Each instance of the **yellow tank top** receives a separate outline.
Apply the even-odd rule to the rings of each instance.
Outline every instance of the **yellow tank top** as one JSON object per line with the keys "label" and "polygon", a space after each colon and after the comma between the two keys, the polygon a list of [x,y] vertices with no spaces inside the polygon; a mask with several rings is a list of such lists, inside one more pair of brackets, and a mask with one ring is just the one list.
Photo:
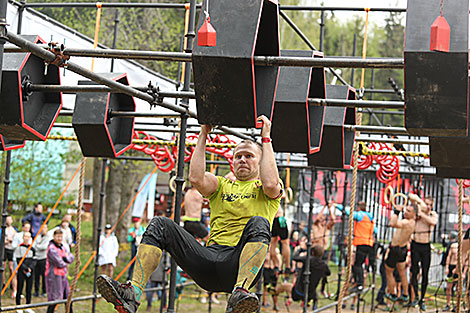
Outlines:
{"label": "yellow tank top", "polygon": [[210,219],[210,235],[208,245],[215,244],[230,246],[236,246],[242,234],[244,228],[250,218],[254,216],[260,216],[266,218],[269,222],[271,226],[275,215],[280,205],[280,197],[273,199],[269,198],[264,192],[260,180],[246,181],[232,181],[223,177],[217,176],[218,182],[218,189],[209,197],[211,210]]}

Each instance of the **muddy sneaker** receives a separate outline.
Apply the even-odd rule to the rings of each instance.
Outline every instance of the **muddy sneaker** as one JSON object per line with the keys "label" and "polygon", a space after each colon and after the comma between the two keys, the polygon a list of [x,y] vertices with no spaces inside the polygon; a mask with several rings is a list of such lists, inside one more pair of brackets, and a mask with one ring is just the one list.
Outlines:
{"label": "muddy sneaker", "polygon": [[113,304],[116,310],[120,313],[135,313],[137,310],[140,303],[136,300],[134,288],[129,281],[127,284],[122,284],[116,281],[105,275],[102,275],[97,278],[96,284],[97,283],[98,290],[103,297],[108,302]]}
{"label": "muddy sneaker", "polygon": [[228,301],[225,313],[248,313],[257,312],[259,309],[259,300],[255,293],[251,293],[247,290],[241,287],[237,287],[232,293]]}

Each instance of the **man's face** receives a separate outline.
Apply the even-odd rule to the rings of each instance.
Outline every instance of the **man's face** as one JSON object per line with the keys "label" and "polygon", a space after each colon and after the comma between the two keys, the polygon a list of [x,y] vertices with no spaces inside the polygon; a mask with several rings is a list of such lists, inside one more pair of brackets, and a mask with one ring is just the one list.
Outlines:
{"label": "man's face", "polygon": [[13,222],[13,220],[11,216],[7,216],[6,221],[7,226],[11,226]]}
{"label": "man's face", "polygon": [[54,234],[53,239],[55,243],[60,245],[62,243],[63,239],[63,234]]}
{"label": "man's face", "polygon": [[69,227],[69,223],[65,221],[62,221],[61,225],[63,229],[67,229]]}
{"label": "man's face", "polygon": [[65,216],[64,214],[63,220],[69,223],[71,222],[72,216],[70,214],[66,214]]}
{"label": "man's face", "polygon": [[427,213],[431,211],[433,207],[433,200],[429,199],[425,199],[424,202],[425,202],[427,211],[426,211]]}
{"label": "man's face", "polygon": [[240,145],[235,148],[234,157],[234,161],[233,165],[236,178],[241,181],[246,181],[256,179],[259,175],[259,170],[260,154],[259,150],[255,144],[250,144],[246,143]]}
{"label": "man's face", "polygon": [[404,216],[406,219],[410,219],[414,218],[414,216],[415,212],[413,207],[411,206],[407,206],[404,212]]}
{"label": "man's face", "polygon": [[42,233],[42,235],[46,235],[48,231],[48,227],[47,224],[45,224],[42,229],[41,235]]}
{"label": "man's face", "polygon": [[38,204],[35,209],[36,212],[41,213],[43,212],[43,206],[40,204]]}

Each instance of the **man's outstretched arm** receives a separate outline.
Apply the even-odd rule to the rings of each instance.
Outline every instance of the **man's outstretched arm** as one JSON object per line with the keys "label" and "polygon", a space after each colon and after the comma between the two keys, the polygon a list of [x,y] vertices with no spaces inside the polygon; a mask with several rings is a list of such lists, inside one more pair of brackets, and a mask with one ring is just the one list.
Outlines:
{"label": "man's outstretched arm", "polygon": [[206,172],[206,157],[205,153],[207,136],[211,130],[211,126],[207,125],[201,125],[201,129],[197,143],[194,151],[192,157],[190,164],[189,179],[191,183],[204,197],[208,197],[216,191],[218,186],[218,181],[216,177],[212,173]]}
{"label": "man's outstretched arm", "polygon": [[[274,199],[281,195],[281,186],[279,180],[279,176],[272,144],[271,142],[262,142],[262,157],[260,163],[260,179],[262,183],[264,193],[269,197]],[[266,116],[262,115],[257,120],[263,123],[261,134],[262,138],[270,137],[271,126],[271,122]]]}

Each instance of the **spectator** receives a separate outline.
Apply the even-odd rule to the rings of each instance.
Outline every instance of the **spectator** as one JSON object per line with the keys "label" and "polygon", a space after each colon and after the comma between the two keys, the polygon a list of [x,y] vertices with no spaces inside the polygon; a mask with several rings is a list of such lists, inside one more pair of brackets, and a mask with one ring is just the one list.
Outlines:
{"label": "spectator", "polygon": [[[46,272],[46,288],[48,297],[48,301],[52,301],[66,299],[69,293],[69,286],[67,278],[67,265],[73,262],[74,258],[67,245],[63,245],[63,232],[60,228],[53,231],[53,239],[49,244],[47,251]],[[56,305],[49,305],[46,313],[53,313]],[[72,306],[69,311],[72,313]]]}
{"label": "spectator", "polygon": [[[12,216],[6,216],[5,243],[5,250],[4,263],[5,261],[4,267],[5,269],[10,268],[10,274],[12,274],[14,270],[14,260],[13,256],[14,250],[12,243],[14,238],[17,233],[17,229],[12,225],[13,221]],[[12,295],[16,296],[17,284],[16,274],[11,283],[13,291]],[[3,276],[3,281],[6,282],[5,275],[5,270]]]}
{"label": "spectator", "polygon": [[60,224],[60,225],[51,230],[50,233],[54,234],[55,230],[60,229],[62,232],[63,236],[63,240],[62,244],[67,246],[68,250],[70,251],[70,250],[73,246],[73,237],[72,232],[69,226],[69,222],[68,221],[63,219]]}
{"label": "spectator", "polygon": [[[141,225],[141,221],[139,217],[134,217],[133,216],[132,221],[135,225],[129,229],[128,232],[128,241],[131,245],[131,260],[135,257],[137,253],[137,249],[141,242],[142,236],[145,231],[145,228]],[[135,262],[133,262],[129,268],[127,279],[127,280],[131,280],[134,268]]]}
{"label": "spectator", "polygon": [[[45,271],[46,267],[47,251],[49,244],[52,238],[48,230],[47,223],[43,228],[41,232],[34,243],[33,247],[35,248],[36,252],[36,264],[34,274],[34,292],[33,296],[37,298],[40,294],[40,285],[42,291],[41,296],[44,297],[46,296]],[[40,282],[42,278],[42,283]]]}
{"label": "spectator", "polygon": [[110,224],[106,224],[105,229],[105,234],[100,235],[100,245],[98,259],[98,264],[101,268],[101,273],[110,276],[108,277],[113,277],[113,272],[116,265],[116,258],[119,252],[119,245],[118,241],[116,237],[112,231],[112,227]]}
{"label": "spectator", "polygon": [[[27,221],[24,221],[22,227],[21,232],[18,232],[14,235],[12,243],[12,248],[15,249],[23,242],[23,236],[25,232],[30,232],[31,228],[31,223]],[[27,243],[30,244],[31,242]],[[32,241],[32,239],[29,240]]]}
{"label": "spectator", "polygon": [[[74,226],[73,226],[71,222],[72,220],[72,215],[70,214],[65,214],[61,220],[69,223],[69,226],[68,226],[71,232],[72,236],[72,243],[71,247],[74,247],[76,244],[76,230]],[[59,224],[55,227],[58,227],[62,224]]]}
{"label": "spectator", "polygon": [[44,221],[45,221],[46,217],[42,212],[43,212],[43,207],[40,203],[36,203],[34,207],[33,211],[27,214],[22,220],[23,224],[27,221],[31,224],[31,229],[32,237],[34,238],[39,231],[40,227]]}
{"label": "spectator", "polygon": [[[27,252],[29,246],[31,241],[31,232],[24,232],[23,236],[23,240],[15,250],[14,253],[14,258],[18,265],[20,262],[24,255],[25,256],[24,260],[17,272],[17,286],[16,301],[16,305],[21,305],[21,297],[24,285],[26,284],[26,288],[25,292],[26,298],[26,305],[31,303],[32,290],[33,284],[33,277],[35,265],[35,250],[36,249],[32,248]],[[30,309],[24,311],[28,313],[34,313],[34,311]]]}
{"label": "spectator", "polygon": [[[168,262],[164,262],[162,261],[155,270],[150,277],[150,279],[146,287],[149,288],[157,288],[162,286],[162,284],[165,273],[166,267],[167,269],[169,265]],[[155,292],[156,291],[148,291],[146,292],[147,304],[147,309],[149,312],[152,308],[153,296]],[[163,306],[167,305],[166,304],[166,300],[164,295],[161,291],[157,291],[158,298],[163,302]],[[163,260],[168,261],[168,258],[163,258]]]}

